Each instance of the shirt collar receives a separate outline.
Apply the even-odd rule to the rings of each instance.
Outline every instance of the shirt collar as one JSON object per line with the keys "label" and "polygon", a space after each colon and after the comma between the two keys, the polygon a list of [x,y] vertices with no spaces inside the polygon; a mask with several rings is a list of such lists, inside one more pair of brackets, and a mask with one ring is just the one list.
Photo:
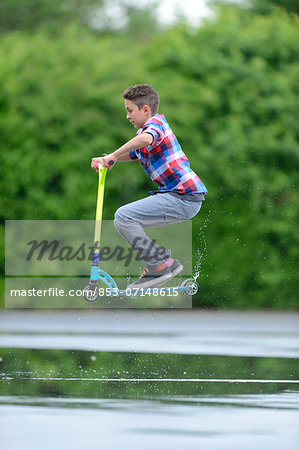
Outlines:
{"label": "shirt collar", "polygon": [[142,129],[144,129],[146,126],[147,125],[152,121],[152,119],[156,118],[163,119],[165,118],[164,114],[160,114],[156,113],[156,114],[148,119],[145,123]]}

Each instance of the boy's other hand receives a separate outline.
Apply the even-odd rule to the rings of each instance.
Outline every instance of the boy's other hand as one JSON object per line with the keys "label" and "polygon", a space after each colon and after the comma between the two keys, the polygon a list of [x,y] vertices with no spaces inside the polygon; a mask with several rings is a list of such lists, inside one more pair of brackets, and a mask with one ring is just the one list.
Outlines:
{"label": "boy's other hand", "polygon": [[114,154],[108,154],[110,155],[105,155],[103,158],[103,165],[109,170],[111,170],[115,165],[115,164],[117,161],[116,156],[115,158]]}
{"label": "boy's other hand", "polygon": [[99,165],[102,166],[100,165],[104,166],[103,159],[105,158],[101,157],[94,157],[96,158],[92,158],[91,164],[91,168],[92,168],[98,172],[98,169]]}
{"label": "boy's other hand", "polygon": [[109,155],[107,155],[99,157],[92,158],[91,167],[97,171],[98,173],[98,165],[101,165],[105,167],[109,170],[111,170],[114,166],[116,162],[116,158],[111,154]]}

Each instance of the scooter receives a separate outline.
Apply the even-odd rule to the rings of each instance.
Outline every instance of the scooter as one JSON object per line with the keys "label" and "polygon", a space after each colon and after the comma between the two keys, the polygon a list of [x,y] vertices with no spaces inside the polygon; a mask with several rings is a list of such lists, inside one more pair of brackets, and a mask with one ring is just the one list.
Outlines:
{"label": "scooter", "polygon": [[114,297],[123,296],[141,296],[154,294],[155,295],[176,295],[181,292],[188,296],[192,296],[196,295],[199,289],[199,285],[195,280],[191,279],[184,280],[179,286],[173,287],[131,288],[133,289],[119,289],[114,279],[107,273],[99,268],[99,265],[101,260],[100,245],[102,222],[103,201],[104,197],[105,180],[107,172],[107,168],[98,163],[97,168],[99,176],[97,197],[96,218],[94,236],[94,241],[90,279],[89,284],[83,289],[83,296],[87,302],[95,302],[99,296],[98,282],[101,281],[106,285],[106,295]]}

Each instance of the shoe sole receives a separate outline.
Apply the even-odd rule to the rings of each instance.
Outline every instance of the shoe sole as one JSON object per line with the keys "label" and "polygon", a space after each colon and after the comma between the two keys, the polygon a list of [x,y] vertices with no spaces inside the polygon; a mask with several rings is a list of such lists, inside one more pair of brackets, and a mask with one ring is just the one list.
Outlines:
{"label": "shoe sole", "polygon": [[167,280],[163,281],[165,280],[162,281],[162,276],[160,280],[152,287],[158,287],[164,284],[169,281],[173,278],[183,270],[183,266],[181,265],[175,269],[172,273],[166,276],[168,276]]}
{"label": "shoe sole", "polygon": [[173,277],[174,277],[180,273],[183,269],[183,265],[180,264],[172,273]]}
{"label": "shoe sole", "polygon": [[157,280],[153,279],[145,282],[139,285],[134,285],[134,284],[127,286],[127,289],[140,289],[144,288],[144,289],[152,287],[156,287],[160,286],[168,281],[172,278],[173,278],[173,274],[172,273],[164,275]]}
{"label": "shoe sole", "polygon": [[144,289],[153,287],[157,287],[161,286],[173,278],[183,270],[183,266],[181,265],[178,267],[172,272],[161,277],[160,276],[158,280],[153,279],[139,285],[130,285],[126,288],[129,289],[140,289],[144,288]]}

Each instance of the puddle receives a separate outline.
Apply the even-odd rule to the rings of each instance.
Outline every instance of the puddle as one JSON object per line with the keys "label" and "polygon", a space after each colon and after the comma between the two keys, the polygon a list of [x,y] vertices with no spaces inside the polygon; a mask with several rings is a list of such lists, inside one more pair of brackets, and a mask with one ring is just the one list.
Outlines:
{"label": "puddle", "polygon": [[[51,450],[55,447],[76,450],[113,449],[146,450],[216,449],[245,450],[249,449],[296,450],[299,446],[299,370],[298,357],[278,357],[194,354],[174,353],[174,348],[182,336],[164,330],[164,338],[173,342],[172,352],[156,353],[159,349],[156,341],[156,351],[114,351],[32,348],[17,347],[0,348],[0,388],[1,442],[5,450],[20,448],[24,450]],[[247,331],[248,340],[257,339],[263,342],[265,337],[272,342],[277,334],[268,332],[266,336]],[[87,334],[89,339],[110,340],[109,333],[95,332]],[[291,329],[283,334],[295,348],[296,338]],[[114,335],[118,349],[127,337],[127,333]],[[145,333],[134,333],[134,340],[145,339]],[[33,337],[37,346],[42,336],[35,333]],[[239,342],[239,331],[235,330],[234,341]],[[26,339],[26,332],[17,335],[20,340]],[[57,331],[57,341],[66,335]],[[84,334],[74,334],[80,339]],[[190,333],[187,340],[193,340]]]}
{"label": "puddle", "polygon": [[277,394],[235,395],[197,395],[167,395],[145,398],[145,394],[139,389],[139,398],[93,398],[83,398],[7,396],[2,397],[0,405],[1,423],[1,439],[4,450],[20,448],[24,450],[53,449],[53,447],[91,450],[99,448],[112,450],[120,449],[175,449],[230,449],[237,450],[241,446],[243,450],[260,449],[294,450],[298,448],[298,391],[284,391]]}
{"label": "puddle", "polygon": [[48,395],[50,397],[56,396],[89,398],[126,398],[135,399],[141,396],[149,398],[168,396],[218,395],[271,394],[284,392],[288,389],[299,390],[299,368],[298,359],[193,355],[79,351],[31,349],[0,349],[0,361],[1,391],[2,395],[31,395],[36,397]]}

